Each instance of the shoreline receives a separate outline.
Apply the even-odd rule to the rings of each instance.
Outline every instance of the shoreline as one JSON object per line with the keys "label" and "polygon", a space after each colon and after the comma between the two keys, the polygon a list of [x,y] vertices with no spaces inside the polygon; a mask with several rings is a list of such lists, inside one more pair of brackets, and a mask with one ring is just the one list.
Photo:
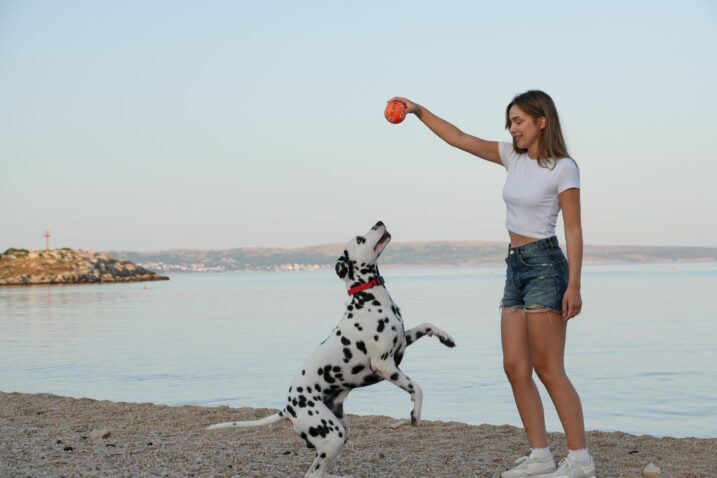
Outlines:
{"label": "shoreline", "polygon": [[[273,409],[158,405],[150,403],[133,403],[78,399],[47,394],[0,393],[0,476],[16,477],[95,476],[212,476],[269,477],[303,476],[313,459],[313,453],[293,431],[289,420],[259,428],[206,431],[205,426],[225,421],[257,419],[275,413]],[[496,477],[530,449],[523,430],[509,425],[470,425],[462,423],[424,420],[417,428],[385,416],[360,416],[348,414],[350,438],[330,472],[358,477]],[[619,432],[588,431],[588,444],[600,477],[640,477],[645,466],[652,462],[661,468],[663,477],[713,477],[717,475],[717,438],[684,438],[640,436]],[[566,454],[563,433],[548,433],[550,445],[557,460]],[[109,429],[110,437],[103,439],[90,437],[90,432]]]}

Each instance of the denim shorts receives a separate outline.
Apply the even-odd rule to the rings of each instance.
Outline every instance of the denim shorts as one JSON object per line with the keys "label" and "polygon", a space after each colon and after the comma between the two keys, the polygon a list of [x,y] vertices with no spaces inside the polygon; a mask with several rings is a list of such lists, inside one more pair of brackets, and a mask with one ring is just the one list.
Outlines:
{"label": "denim shorts", "polygon": [[501,306],[512,310],[521,309],[537,308],[541,311],[548,309],[561,313],[563,297],[566,291],[568,282],[568,261],[559,246],[557,236],[552,237],[535,241],[515,248],[510,247],[506,258],[507,268],[506,279]]}

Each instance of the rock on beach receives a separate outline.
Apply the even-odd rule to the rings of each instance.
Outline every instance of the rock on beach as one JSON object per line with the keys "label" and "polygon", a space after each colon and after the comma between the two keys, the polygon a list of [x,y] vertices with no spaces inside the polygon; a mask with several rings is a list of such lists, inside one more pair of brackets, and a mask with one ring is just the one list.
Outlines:
{"label": "rock on beach", "polygon": [[[0,477],[40,477],[83,476],[106,477],[160,476],[173,477],[303,477],[313,459],[313,453],[292,430],[290,422],[286,421],[263,427],[246,429],[205,430],[208,425],[227,421],[259,419],[277,411],[270,409],[182,406],[175,407],[143,403],[120,403],[37,394],[0,393]],[[424,421],[417,427],[406,425],[393,427],[397,420],[389,417],[348,415],[350,439],[330,472],[362,478],[403,477],[496,477],[529,449],[523,430],[512,426],[470,425],[454,422]],[[600,478],[640,477],[649,462],[659,466],[664,477],[687,478],[717,477],[717,438],[703,439],[638,436],[620,432],[590,431],[587,436]],[[557,458],[566,454],[564,434],[549,433],[550,446]],[[89,434],[94,431],[111,431],[106,438],[92,439]]]}
{"label": "rock on beach", "polygon": [[48,284],[66,284],[105,283],[168,280],[168,277],[159,275],[129,261],[121,261],[106,254],[64,248],[50,250],[30,251],[22,249],[9,249],[0,255],[0,286],[14,286]]}

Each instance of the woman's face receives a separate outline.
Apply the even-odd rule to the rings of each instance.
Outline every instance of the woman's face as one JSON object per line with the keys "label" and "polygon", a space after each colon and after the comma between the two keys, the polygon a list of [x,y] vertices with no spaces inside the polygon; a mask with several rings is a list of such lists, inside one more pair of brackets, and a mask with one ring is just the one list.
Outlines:
{"label": "woman's face", "polygon": [[509,119],[510,123],[509,130],[516,142],[519,149],[529,149],[538,139],[539,131],[545,127],[545,118],[541,117],[536,121],[517,106],[513,105],[509,111]]}

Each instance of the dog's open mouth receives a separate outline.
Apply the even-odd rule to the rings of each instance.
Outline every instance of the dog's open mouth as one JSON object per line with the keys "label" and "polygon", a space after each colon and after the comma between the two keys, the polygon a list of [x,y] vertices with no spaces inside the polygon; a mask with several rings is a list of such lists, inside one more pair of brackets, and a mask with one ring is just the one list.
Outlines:
{"label": "dog's open mouth", "polygon": [[374,247],[374,252],[377,252],[379,255],[390,241],[391,237],[390,233],[386,231],[379,240]]}

